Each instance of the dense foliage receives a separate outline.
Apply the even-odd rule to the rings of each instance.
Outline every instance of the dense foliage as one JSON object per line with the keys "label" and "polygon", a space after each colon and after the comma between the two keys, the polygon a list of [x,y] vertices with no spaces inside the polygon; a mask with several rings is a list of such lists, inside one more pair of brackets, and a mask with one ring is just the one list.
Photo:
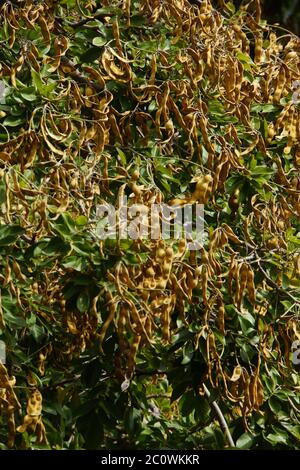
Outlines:
{"label": "dense foliage", "polygon": [[[92,449],[97,448],[171,448],[220,449],[229,445],[214,408],[217,402],[238,448],[300,448],[299,366],[292,360],[292,344],[300,339],[299,316],[300,294],[300,187],[299,106],[296,80],[300,79],[300,38],[265,24],[258,0],[236,11],[232,2],[221,1],[215,10],[208,1],[166,0],[42,1],[25,0],[16,2],[0,2],[0,77],[7,93],[0,103],[0,317],[1,339],[7,346],[7,364],[0,366],[0,440],[2,448]],[[119,199],[124,194],[131,203],[204,204],[207,237],[201,250],[189,251],[184,239],[98,240],[97,205],[109,202],[120,210]]]}
{"label": "dense foliage", "polygon": [[299,0],[264,0],[262,5],[264,14],[270,23],[274,24],[276,22],[298,34],[300,33],[300,4]]}
{"label": "dense foliage", "polygon": [[[270,24],[274,25],[275,23],[283,28],[287,28],[295,33],[299,35],[300,29],[300,0],[262,0],[261,5],[263,16],[268,22]],[[238,8],[246,3],[250,3],[245,0],[233,0],[233,4]],[[218,6],[218,0],[215,0],[213,5]]]}

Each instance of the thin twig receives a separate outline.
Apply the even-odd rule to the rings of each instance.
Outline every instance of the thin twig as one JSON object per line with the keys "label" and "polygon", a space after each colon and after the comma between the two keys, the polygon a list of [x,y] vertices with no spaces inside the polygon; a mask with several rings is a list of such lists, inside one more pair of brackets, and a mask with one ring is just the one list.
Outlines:
{"label": "thin twig", "polygon": [[[211,401],[211,406],[215,411],[217,415],[220,424],[226,435],[228,442],[231,447],[235,447],[235,445],[226,421],[222,412],[216,401]],[[211,394],[210,392],[204,383],[203,384],[203,388],[206,395],[208,399],[210,398]]]}
{"label": "thin twig", "polygon": [[72,22],[62,17],[58,16],[55,17],[56,21],[60,23],[64,23],[69,26],[74,28],[82,26],[91,21],[98,19],[103,19],[106,17],[111,17],[115,14],[111,12],[98,12],[92,16],[84,18],[76,22]]}
{"label": "thin twig", "polygon": [[293,410],[298,414],[300,414],[300,410],[296,407],[290,398],[288,396],[288,400]]}
{"label": "thin twig", "polygon": [[291,294],[288,291],[281,288],[271,279],[263,267],[261,265],[259,260],[258,262],[258,266],[260,270],[265,277],[266,280],[270,287],[272,287],[275,289],[284,296],[287,296],[297,304],[300,305],[300,301],[297,299]]}
{"label": "thin twig", "polygon": [[61,57],[61,63],[71,68],[71,70],[69,73],[70,76],[81,85],[87,85],[95,89],[96,92],[101,92],[103,91],[103,87],[102,87],[97,83],[95,83],[79,72],[76,68],[76,64],[69,59],[65,56]]}
{"label": "thin twig", "polygon": [[147,395],[147,399],[156,398],[166,398],[171,399],[171,396],[169,394],[165,394],[161,393],[162,394],[155,394]]}

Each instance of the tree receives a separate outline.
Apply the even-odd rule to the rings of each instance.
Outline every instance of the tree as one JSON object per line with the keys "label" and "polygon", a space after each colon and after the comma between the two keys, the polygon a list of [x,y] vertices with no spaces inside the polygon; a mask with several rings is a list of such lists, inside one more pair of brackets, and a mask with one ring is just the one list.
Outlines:
{"label": "tree", "polygon": [[[0,200],[0,273],[1,279],[0,338],[6,345],[7,365],[0,364],[0,440],[2,448],[92,449],[97,448],[166,448],[219,449],[234,444],[240,448],[299,448],[299,346],[300,264],[299,241],[300,192],[299,105],[299,38],[267,25],[261,16],[258,0],[237,11],[231,2],[220,1],[217,9],[208,2],[111,0],[82,2],[71,0],[40,2],[0,2],[0,77],[5,88],[0,105]],[[104,223],[98,208],[110,203],[119,213],[123,195],[127,197],[129,206],[167,203],[172,208],[203,204],[206,236],[198,250],[189,250],[186,239],[99,238]]]}

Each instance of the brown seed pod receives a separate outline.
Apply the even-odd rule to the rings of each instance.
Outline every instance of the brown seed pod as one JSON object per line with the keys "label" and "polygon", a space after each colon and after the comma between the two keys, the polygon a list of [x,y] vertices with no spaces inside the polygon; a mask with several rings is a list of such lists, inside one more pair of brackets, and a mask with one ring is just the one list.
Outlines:
{"label": "brown seed pod", "polygon": [[37,438],[38,443],[47,443],[46,435],[45,432],[45,428],[42,422],[41,416],[42,408],[42,396],[40,392],[36,389],[32,391],[32,392],[28,399],[27,406],[27,413],[24,418],[23,424],[18,427],[17,431],[22,433],[26,431],[36,432]]}
{"label": "brown seed pod", "polygon": [[247,282],[247,287],[250,303],[251,301],[252,305],[255,305],[256,299],[256,293],[254,279],[254,273],[251,267],[249,266],[248,265]]}
{"label": "brown seed pod", "polygon": [[202,292],[203,303],[206,305],[208,301],[207,293],[208,287],[208,270],[206,265],[203,265],[202,268],[201,284]]}
{"label": "brown seed pod", "polygon": [[189,202],[193,203],[194,202],[198,202],[204,204],[206,204],[209,198],[213,188],[213,177],[209,174],[200,177],[196,177],[191,180],[196,182],[196,186],[195,190],[192,195]]}
{"label": "brown seed pod", "polygon": [[170,313],[170,306],[166,305],[164,305],[162,309],[161,316],[162,336],[162,337],[164,341],[169,342],[170,340],[170,324],[171,318]]}
{"label": "brown seed pod", "polygon": [[286,68],[282,65],[279,71],[277,79],[277,85],[274,93],[273,100],[274,103],[279,103],[280,99],[281,99],[284,88],[286,81]]}
{"label": "brown seed pod", "polygon": [[238,210],[239,206],[239,201],[240,191],[238,187],[232,194],[229,199],[228,204],[230,208],[233,215],[234,216]]}
{"label": "brown seed pod", "polygon": [[128,343],[125,337],[126,331],[126,327],[128,327],[129,323],[129,314],[128,310],[124,304],[121,304],[119,311],[117,326],[117,329],[119,344],[120,349],[123,353],[128,347]]}
{"label": "brown seed pod", "polygon": [[145,275],[148,277],[154,278],[156,274],[156,273],[152,266],[148,268],[147,268],[145,272]]}
{"label": "brown seed pod", "polygon": [[156,257],[157,261],[159,261],[163,260],[166,256],[166,252],[163,248],[159,248],[156,252]]}
{"label": "brown seed pod", "polygon": [[263,44],[263,37],[262,33],[257,33],[255,37],[255,55],[254,62],[257,64],[261,64],[259,63],[263,62],[264,57]]}
{"label": "brown seed pod", "polygon": [[225,307],[223,301],[220,301],[219,304],[217,312],[217,324],[220,331],[224,334],[225,334]]}
{"label": "brown seed pod", "polygon": [[173,249],[171,248],[173,247],[167,247],[165,253],[166,253],[166,257],[170,263],[171,259],[172,260],[174,253]]}
{"label": "brown seed pod", "polygon": [[115,316],[115,314],[117,309],[118,301],[117,303],[115,298],[114,300],[109,292],[109,297],[111,297],[107,306],[108,306],[109,312],[107,317],[101,328],[98,338],[99,338],[99,341],[100,349],[102,348],[102,344],[105,338],[108,329]]}
{"label": "brown seed pod", "polygon": [[135,369],[136,357],[141,340],[141,336],[139,335],[135,335],[131,344],[127,359],[127,369],[126,374],[127,378],[131,378]]}
{"label": "brown seed pod", "polygon": [[248,274],[249,266],[245,263],[241,263],[238,268],[237,272],[237,276],[236,297],[236,304],[239,310],[241,311],[244,292],[247,285],[248,278]]}

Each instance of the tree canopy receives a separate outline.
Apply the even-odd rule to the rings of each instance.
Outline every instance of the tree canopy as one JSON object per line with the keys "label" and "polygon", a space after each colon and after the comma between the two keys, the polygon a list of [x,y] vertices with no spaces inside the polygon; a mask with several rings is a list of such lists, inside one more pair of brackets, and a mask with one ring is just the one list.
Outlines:
{"label": "tree canopy", "polygon": [[[219,1],[217,8],[207,1],[170,0],[34,1],[0,2],[0,340],[6,345],[6,364],[0,364],[0,447],[18,449],[50,448],[55,449],[147,448],[222,449],[233,444],[240,448],[300,448],[300,387],[298,357],[300,335],[299,320],[300,292],[300,131],[299,122],[300,38],[263,20],[259,0],[236,9],[232,2]],[[127,196],[129,205],[163,203],[176,206],[203,204],[206,237],[200,249],[189,250],[185,239],[117,238],[99,239],[99,204],[111,204],[119,211],[120,196]],[[220,416],[227,422],[228,430],[222,428]]]}

